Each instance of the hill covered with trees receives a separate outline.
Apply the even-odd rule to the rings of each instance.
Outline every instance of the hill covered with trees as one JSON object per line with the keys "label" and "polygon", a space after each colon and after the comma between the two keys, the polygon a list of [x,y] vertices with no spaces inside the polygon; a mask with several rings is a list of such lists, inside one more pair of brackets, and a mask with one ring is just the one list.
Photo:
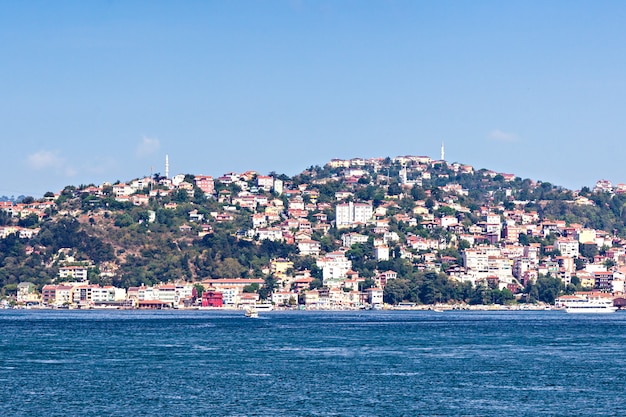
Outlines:
{"label": "hill covered with trees", "polygon": [[[69,279],[59,271],[70,264],[87,266],[89,283],[127,288],[175,281],[196,282],[211,278],[263,278],[266,283],[265,298],[275,291],[304,292],[293,283],[299,278],[310,278],[308,290],[329,288],[329,262],[344,258],[347,269],[339,288],[349,288],[349,278],[357,276],[359,289],[383,286],[386,303],[412,302],[417,303],[458,302],[474,304],[540,300],[550,302],[560,294],[592,286],[587,274],[601,270],[614,271],[613,279],[620,279],[626,233],[626,186],[599,182],[595,189],[570,190],[547,183],[424,157],[334,160],[322,167],[314,165],[294,176],[248,172],[215,178],[190,173],[167,179],[159,175],[113,184],[68,186],[58,194],[48,193],[40,200],[25,196],[20,202],[3,202],[0,206],[0,287],[4,296],[14,295],[19,282],[33,282],[38,288]],[[372,212],[368,219],[337,227],[338,206],[360,204]],[[477,252],[486,253],[484,272],[471,264]],[[280,259],[290,266],[278,275],[275,264]],[[497,266],[488,264],[490,257],[499,259]],[[565,255],[563,247],[571,248],[578,248]]]}

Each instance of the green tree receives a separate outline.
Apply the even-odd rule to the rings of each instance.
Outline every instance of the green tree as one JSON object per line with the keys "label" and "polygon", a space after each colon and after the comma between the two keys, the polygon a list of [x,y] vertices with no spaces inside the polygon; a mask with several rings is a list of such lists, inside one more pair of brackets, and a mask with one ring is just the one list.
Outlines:
{"label": "green tree", "polygon": [[237,278],[242,277],[246,269],[240,263],[237,259],[230,257],[218,263],[217,267],[215,269],[216,276],[220,278]]}
{"label": "green tree", "polygon": [[402,189],[398,183],[397,181],[393,181],[388,187],[387,192],[388,195],[395,196],[399,195],[402,193]]}
{"label": "green tree", "polygon": [[396,279],[394,280],[390,280],[385,286],[383,293],[383,299],[385,303],[396,305],[401,302],[407,299],[409,292],[409,288],[406,281],[402,279]]}
{"label": "green tree", "polygon": [[245,293],[253,293],[258,291],[259,289],[259,284],[257,283],[253,283],[245,286],[244,287],[242,291]]}
{"label": "green tree", "polygon": [[323,284],[322,280],[319,278],[314,278],[309,285],[309,289],[312,290],[320,288],[322,288]]}
{"label": "green tree", "polygon": [[615,266],[615,261],[611,259],[605,259],[605,262],[604,260],[603,264],[607,269],[609,269]]}
{"label": "green tree", "polygon": [[564,289],[564,285],[560,279],[555,277],[547,276],[540,275],[537,280],[535,285],[537,289],[537,298],[538,300],[549,304],[553,304],[555,300]]}
{"label": "green tree", "polygon": [[528,235],[524,233],[520,233],[518,237],[518,242],[523,246],[528,246],[530,242],[529,239]]}
{"label": "green tree", "polygon": [[183,189],[179,189],[172,193],[172,201],[176,202],[177,203],[185,203],[189,201],[190,200],[189,195],[187,191]]}
{"label": "green tree", "polygon": [[484,305],[492,303],[492,290],[485,286],[481,284],[474,289],[471,295],[469,300],[469,304],[474,305],[478,305],[482,304]]}
{"label": "green tree", "polygon": [[360,282],[359,283],[359,291],[363,291],[369,288],[373,288],[375,285],[375,281],[371,278],[366,278],[364,281]]}
{"label": "green tree", "polygon": [[118,227],[122,228],[131,226],[134,222],[132,217],[127,213],[123,213],[116,216],[114,224]]}
{"label": "green tree", "polygon": [[423,188],[416,185],[414,185],[411,189],[411,196],[416,200],[424,200],[428,197],[427,196]]}
{"label": "green tree", "polygon": [[579,245],[579,251],[581,255],[582,256],[586,258],[591,262],[593,262],[595,256],[598,255],[598,249],[596,244],[594,243],[582,243],[580,244]]}
{"label": "green tree", "polygon": [[277,289],[278,285],[278,280],[272,275],[268,275],[264,280],[264,286],[258,290],[260,299],[265,300],[269,299],[272,293]]}
{"label": "green tree", "polygon": [[18,222],[18,226],[26,228],[36,227],[39,223],[39,216],[33,213],[23,218],[20,218]]}
{"label": "green tree", "polygon": [[197,298],[201,298],[205,290],[205,288],[202,284],[198,283],[194,283],[194,288],[196,292],[196,296]]}

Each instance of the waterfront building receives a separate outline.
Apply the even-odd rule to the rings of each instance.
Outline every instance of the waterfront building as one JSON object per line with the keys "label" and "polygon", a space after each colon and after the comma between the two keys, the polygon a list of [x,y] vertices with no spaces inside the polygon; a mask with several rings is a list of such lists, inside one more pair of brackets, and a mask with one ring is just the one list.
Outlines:
{"label": "waterfront building", "polygon": [[328,253],[325,257],[318,259],[316,263],[318,267],[322,269],[324,285],[332,288],[335,287],[339,287],[341,283],[347,276],[348,271],[350,271],[352,267],[352,262],[346,258],[344,252],[339,251]]}
{"label": "waterfront building", "polygon": [[39,302],[39,295],[36,290],[36,286],[30,282],[22,282],[17,285],[17,292],[16,299],[17,303],[24,303]]}
{"label": "waterfront building", "polygon": [[202,297],[202,307],[210,307],[219,308],[223,307],[223,296],[222,292],[217,291],[212,288],[203,292]]}

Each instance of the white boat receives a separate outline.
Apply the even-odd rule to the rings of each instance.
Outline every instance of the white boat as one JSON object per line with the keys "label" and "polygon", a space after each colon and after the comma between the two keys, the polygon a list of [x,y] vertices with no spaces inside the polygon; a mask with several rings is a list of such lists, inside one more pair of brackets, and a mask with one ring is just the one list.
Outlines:
{"label": "white boat", "polygon": [[591,294],[577,294],[570,296],[560,297],[560,306],[564,307],[567,313],[581,313],[592,314],[613,313],[618,309],[614,305],[612,297],[607,297],[600,294]]}
{"label": "white boat", "polygon": [[262,312],[268,311],[272,311],[273,309],[273,304],[272,304],[268,302],[264,302],[262,303],[256,303],[253,308],[257,310],[258,311],[264,311]]}
{"label": "white boat", "polygon": [[258,310],[254,307],[250,307],[245,310],[245,317],[250,318],[258,318],[259,316]]}

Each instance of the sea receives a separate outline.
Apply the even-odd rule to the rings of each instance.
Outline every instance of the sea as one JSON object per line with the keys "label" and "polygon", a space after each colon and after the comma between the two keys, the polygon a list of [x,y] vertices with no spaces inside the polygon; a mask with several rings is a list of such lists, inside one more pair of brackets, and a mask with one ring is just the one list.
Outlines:
{"label": "sea", "polygon": [[243,312],[203,311],[106,311],[4,310],[0,312],[0,416],[622,416],[626,415],[626,312],[602,315],[569,315],[560,311],[349,311],[333,312],[287,311],[261,312],[259,319],[245,318]]}

